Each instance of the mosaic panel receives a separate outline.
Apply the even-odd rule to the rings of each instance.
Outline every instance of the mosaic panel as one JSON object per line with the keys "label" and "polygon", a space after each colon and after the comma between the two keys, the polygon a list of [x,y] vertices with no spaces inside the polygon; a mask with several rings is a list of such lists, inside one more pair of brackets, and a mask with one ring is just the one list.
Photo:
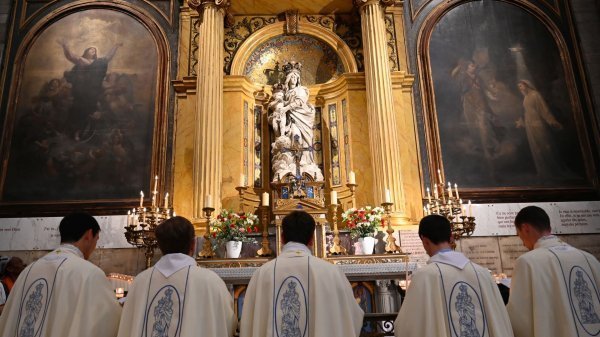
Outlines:
{"label": "mosaic panel", "polygon": [[321,172],[324,172],[323,158],[322,145],[322,108],[318,106],[319,107],[315,107],[315,119],[313,127],[313,151],[315,163],[321,170]]}
{"label": "mosaic panel", "polygon": [[262,187],[262,166],[261,168],[262,160],[262,154],[261,150],[262,142],[262,106],[256,104],[254,107],[254,187],[258,188]]}
{"label": "mosaic panel", "polygon": [[[269,85],[274,84],[279,78],[280,70],[279,65],[283,64],[287,61],[296,61],[302,63],[302,84],[306,86],[314,84],[325,83],[336,78],[344,72],[343,65],[335,50],[324,42],[308,35],[301,34],[290,36],[277,36],[268,40],[255,49],[246,63],[244,74],[249,78],[251,82]],[[273,76],[274,73],[278,75]]]}
{"label": "mosaic panel", "polygon": [[198,40],[199,42],[199,29],[200,21],[198,17],[192,17],[191,21],[190,40],[189,58],[188,67],[188,76],[197,76],[198,53],[199,47]]}
{"label": "mosaic panel", "polygon": [[329,116],[330,138],[331,167],[332,179],[332,185],[339,185],[341,182],[341,171],[339,161],[338,121],[337,116],[337,108],[336,104],[329,104],[328,107]]}
{"label": "mosaic panel", "polygon": [[[344,148],[345,164],[346,174],[347,180],[351,169],[350,156],[349,133],[348,113],[347,110],[347,100],[343,99],[341,103],[342,109],[342,115],[343,121],[342,119],[343,126]],[[349,183],[348,179],[347,183]]]}
{"label": "mosaic panel", "polygon": [[385,14],[385,20],[386,32],[387,44],[388,56],[390,68],[392,71],[396,71],[400,70],[399,65],[397,49],[396,43],[395,22],[394,18],[392,14]]}
{"label": "mosaic panel", "polygon": [[360,72],[364,71],[364,59],[362,42],[362,38],[360,17],[353,15],[341,15],[336,17],[335,33],[343,40],[350,49],[354,57],[357,64],[358,70]]}
{"label": "mosaic panel", "polygon": [[277,18],[274,16],[259,16],[255,17],[233,17],[233,24],[225,27],[224,36],[224,49],[225,53],[224,62],[224,70],[225,74],[230,74],[231,62],[240,45],[254,32],[268,25],[276,22]]}
{"label": "mosaic panel", "polygon": [[249,153],[249,105],[248,101],[244,101],[243,107],[244,117],[244,129],[243,133],[244,139],[243,144],[244,148],[243,157],[244,158],[243,163],[243,168],[245,182],[244,180],[244,186],[248,186],[249,166],[249,161],[248,163]]}

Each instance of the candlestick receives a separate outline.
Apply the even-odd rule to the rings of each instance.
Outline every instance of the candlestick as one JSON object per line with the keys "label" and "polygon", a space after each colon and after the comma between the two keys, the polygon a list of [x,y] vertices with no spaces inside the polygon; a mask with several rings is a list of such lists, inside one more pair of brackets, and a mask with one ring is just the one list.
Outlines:
{"label": "candlestick", "polygon": [[262,201],[261,205],[264,206],[269,206],[269,193],[267,192],[263,192],[262,195]]}
{"label": "candlestick", "polygon": [[430,189],[431,188],[427,187],[427,193],[428,203],[431,203],[431,198]]}
{"label": "candlestick", "polygon": [[168,196],[169,198],[169,194],[168,191],[165,195],[164,202],[164,208],[168,209],[169,207]]}
{"label": "candlestick", "polygon": [[472,212],[472,204],[470,199],[468,202],[468,216],[471,217],[473,213]]}
{"label": "candlestick", "polygon": [[336,205],[338,202],[338,200],[337,191],[331,191],[331,203],[332,205]]}
{"label": "candlestick", "polygon": [[460,198],[459,196],[458,187],[457,189],[457,185],[455,182],[454,186],[456,195],[457,200],[458,199]]}
{"label": "candlestick", "polygon": [[451,184],[452,183],[448,182],[448,192],[449,198],[450,200],[453,196],[452,195],[452,189]]}
{"label": "candlestick", "polygon": [[443,181],[441,177],[441,170],[439,169],[437,170],[438,178],[438,182],[439,184],[443,184]]}
{"label": "candlestick", "polygon": [[158,175],[156,175],[155,178],[154,192],[155,192],[159,191],[157,190],[158,182]]}
{"label": "candlestick", "polygon": [[354,171],[350,171],[349,174],[348,181],[349,179],[349,184],[356,184],[356,180]]}
{"label": "candlestick", "polygon": [[143,207],[143,203],[144,195],[143,191],[140,191],[140,207]]}
{"label": "candlestick", "polygon": [[[333,231],[334,235],[332,245],[329,250],[330,254],[335,255],[344,255],[348,253],[345,247],[341,246],[341,241],[339,237],[339,231],[337,223],[337,209],[338,205],[333,203],[330,206],[330,210],[332,215]],[[332,193],[334,192],[336,191],[332,191]]]}

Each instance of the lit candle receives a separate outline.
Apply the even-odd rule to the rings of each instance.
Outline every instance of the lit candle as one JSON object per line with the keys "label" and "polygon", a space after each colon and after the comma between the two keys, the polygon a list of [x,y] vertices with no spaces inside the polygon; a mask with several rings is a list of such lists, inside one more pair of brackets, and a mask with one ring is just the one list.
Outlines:
{"label": "lit candle", "polygon": [[143,207],[143,203],[144,195],[143,191],[140,191],[140,207]]}
{"label": "lit candle", "polygon": [[459,195],[457,185],[455,182],[454,186],[455,190],[456,198],[459,199]]}
{"label": "lit candle", "polygon": [[177,216],[175,212],[173,210],[173,217],[176,217]]}
{"label": "lit candle", "polygon": [[157,192],[158,180],[158,175],[156,175],[155,178],[154,192]]}
{"label": "lit candle", "polygon": [[152,206],[153,208],[156,204],[156,193],[153,193],[152,198]]}
{"label": "lit candle", "polygon": [[127,217],[127,226],[131,225],[132,220],[131,211],[128,210]]}
{"label": "lit candle", "polygon": [[207,208],[212,208],[213,204],[212,203],[212,196],[209,194],[205,196],[205,203],[204,207]]}
{"label": "lit candle", "polygon": [[448,191],[449,199],[452,198],[452,189],[451,184],[452,183],[448,182]]}
{"label": "lit candle", "polygon": [[168,200],[169,194],[168,191],[165,195],[164,202],[164,208],[167,209],[169,208],[169,204]]}
{"label": "lit candle", "polygon": [[423,207],[424,215],[428,215],[427,208],[426,206]]}
{"label": "lit candle", "polygon": [[384,199],[386,203],[391,203],[391,195],[390,190],[386,188],[385,191],[385,199]]}
{"label": "lit candle", "polygon": [[434,187],[434,199],[438,199],[438,191],[437,184],[435,184]]}
{"label": "lit candle", "polygon": [[439,184],[443,184],[443,182],[441,176],[441,172],[439,168],[437,171],[439,182]]}
{"label": "lit candle", "polygon": [[269,193],[267,192],[263,192],[262,195],[262,206],[269,206]]}
{"label": "lit candle", "polygon": [[349,174],[349,184],[356,184],[356,179],[354,171],[350,171]]}
{"label": "lit candle", "polygon": [[245,178],[245,174],[240,174],[240,185],[238,186],[245,187],[246,185]]}
{"label": "lit candle", "polygon": [[430,189],[431,188],[427,187],[427,194],[428,202],[431,203],[431,198]]}
{"label": "lit candle", "polygon": [[333,205],[337,205],[338,201],[338,198],[337,191],[332,191],[331,194],[331,204]]}
{"label": "lit candle", "polygon": [[468,216],[472,217],[472,207],[471,200],[469,200],[468,203]]}
{"label": "lit candle", "polygon": [[462,214],[464,214],[466,217],[466,213],[464,204],[462,200],[463,199],[459,199],[459,202],[461,206],[461,210]]}

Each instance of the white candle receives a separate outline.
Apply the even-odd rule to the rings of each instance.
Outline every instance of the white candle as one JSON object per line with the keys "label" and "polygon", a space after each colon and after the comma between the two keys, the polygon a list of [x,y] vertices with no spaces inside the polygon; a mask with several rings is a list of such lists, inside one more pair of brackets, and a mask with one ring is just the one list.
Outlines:
{"label": "white candle", "polygon": [[458,199],[460,199],[458,191],[457,184],[455,183],[454,185],[456,197]]}
{"label": "white candle", "polygon": [[154,192],[157,192],[158,180],[158,175],[156,175],[155,178]]}
{"label": "white candle", "polygon": [[165,195],[164,202],[164,208],[167,209],[169,208],[169,204],[168,200],[169,194],[168,191]]}
{"label": "white candle", "polygon": [[240,174],[240,185],[238,186],[245,187],[246,185],[245,178],[245,174]]}
{"label": "white candle", "polygon": [[212,200],[212,196],[209,194],[205,196],[205,203],[204,207],[207,208],[212,208],[213,206]]}
{"label": "white candle", "polygon": [[438,184],[434,185],[434,199],[438,199],[438,190],[437,185]]}
{"label": "white candle", "polygon": [[471,217],[473,213],[472,212],[472,207],[471,200],[469,200],[468,203],[468,216],[470,216]]}
{"label": "white candle", "polygon": [[427,208],[426,206],[423,207],[424,215],[428,215]]}
{"label": "white candle", "polygon": [[131,211],[128,210],[127,217],[127,226],[131,225],[132,221],[132,218]]}
{"label": "white candle", "polygon": [[448,191],[449,199],[452,198],[452,189],[451,184],[452,183],[448,182]]}
{"label": "white candle", "polygon": [[338,198],[337,191],[332,191],[331,194],[331,204],[333,205],[337,205],[338,201]]}
{"label": "white candle", "polygon": [[427,194],[428,202],[431,203],[431,198],[430,189],[431,188],[427,187]]}
{"label": "white candle", "polygon": [[354,171],[350,171],[349,174],[349,184],[356,184],[356,179]]}
{"label": "white candle", "polygon": [[441,172],[439,168],[437,171],[439,182],[439,184],[443,184],[443,182],[441,176]]}
{"label": "white candle", "polygon": [[143,207],[143,203],[144,195],[143,191],[140,191],[140,207]]}
{"label": "white candle", "polygon": [[263,192],[262,195],[262,206],[269,206],[269,193],[267,192]]}
{"label": "white candle", "polygon": [[384,199],[386,203],[391,203],[391,195],[390,190],[386,188],[385,191],[385,199]]}

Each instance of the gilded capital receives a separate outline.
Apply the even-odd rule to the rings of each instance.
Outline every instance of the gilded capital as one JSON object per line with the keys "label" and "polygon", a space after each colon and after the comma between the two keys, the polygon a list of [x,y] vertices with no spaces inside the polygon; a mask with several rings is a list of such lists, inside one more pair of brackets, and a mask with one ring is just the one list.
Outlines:
{"label": "gilded capital", "polygon": [[204,8],[212,6],[216,7],[221,10],[226,11],[230,5],[231,4],[230,0],[188,0],[188,4],[190,8],[195,10],[201,13]]}
{"label": "gilded capital", "polygon": [[363,6],[370,5],[379,4],[383,7],[388,7],[393,5],[398,1],[394,0],[354,0],[354,5],[359,9],[363,7]]}

